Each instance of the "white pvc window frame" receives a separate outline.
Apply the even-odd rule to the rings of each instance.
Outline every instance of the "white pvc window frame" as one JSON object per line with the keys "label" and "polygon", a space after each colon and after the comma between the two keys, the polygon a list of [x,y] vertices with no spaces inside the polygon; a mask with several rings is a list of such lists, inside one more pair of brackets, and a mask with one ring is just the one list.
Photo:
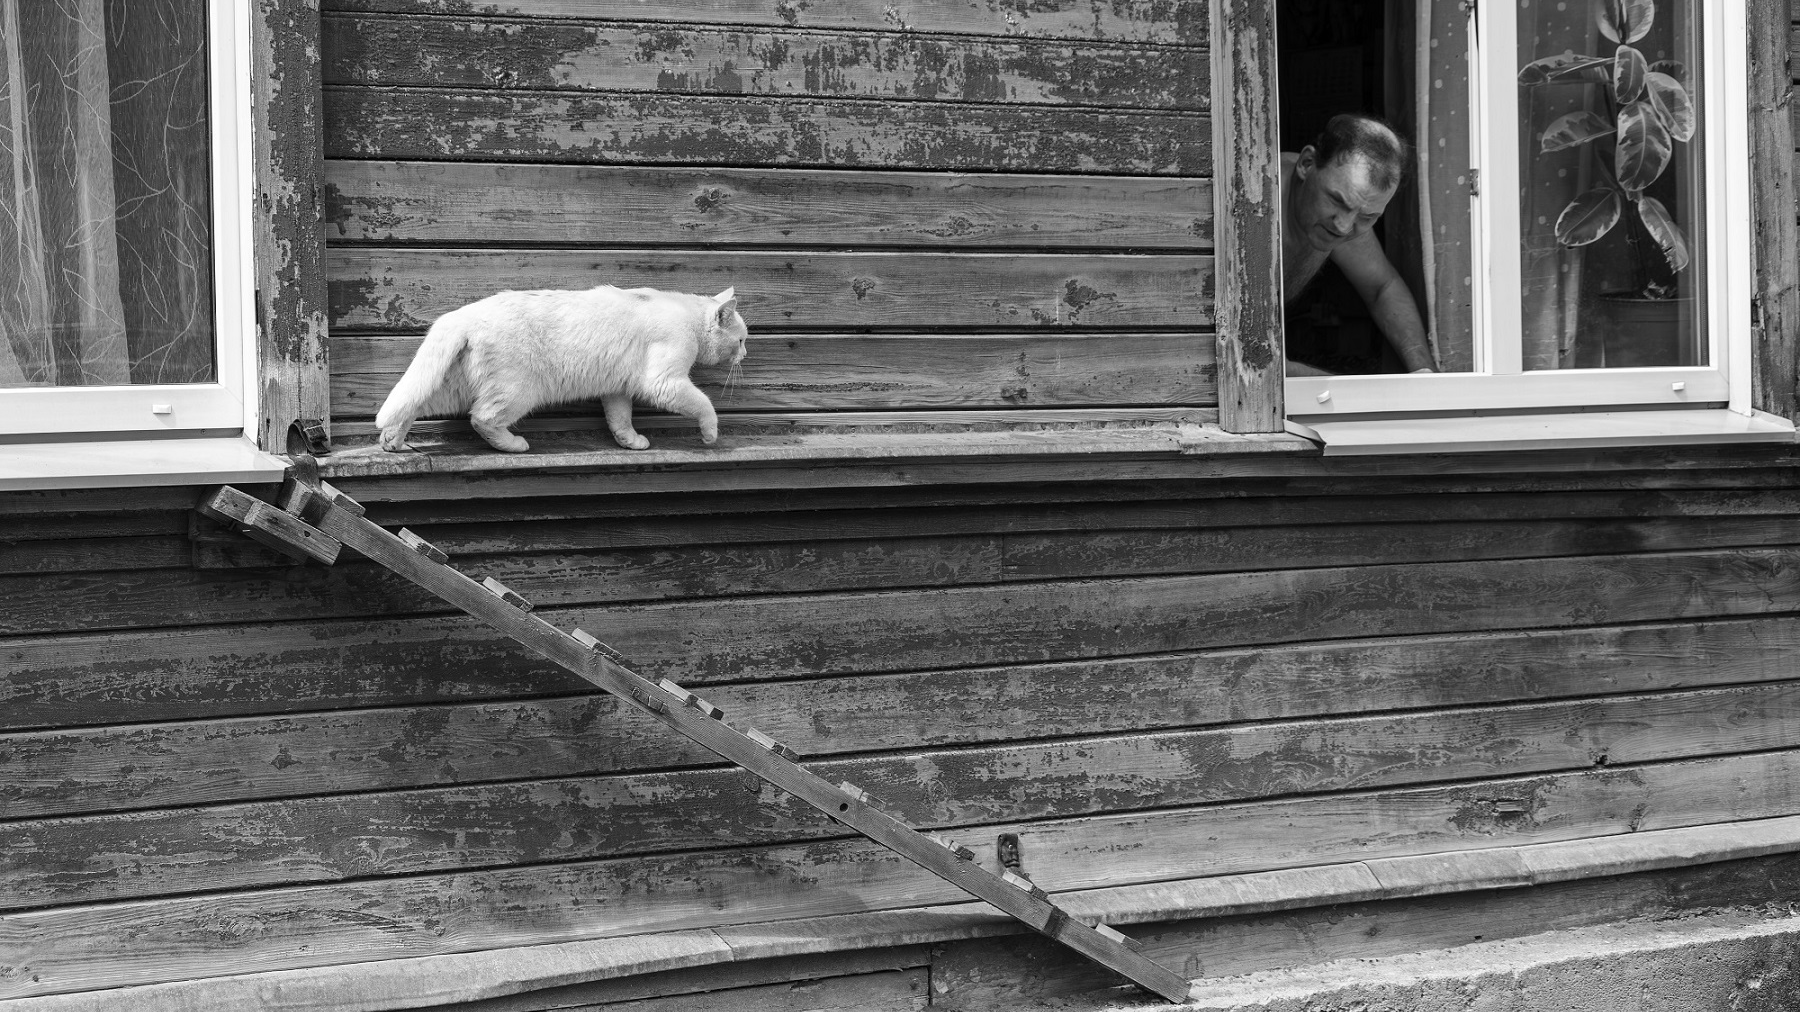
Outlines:
{"label": "white pvc window frame", "polygon": [[208,46],[212,244],[216,379],[215,383],[0,389],[0,446],[33,438],[123,436],[220,436],[254,431],[256,409],[255,313],[251,219],[254,171],[250,89],[251,57],[249,6],[240,0],[210,0]]}
{"label": "white pvc window frame", "polygon": [[1480,194],[1471,198],[1474,232],[1474,370],[1467,373],[1291,377],[1284,382],[1288,416],[1300,421],[1363,416],[1621,408],[1722,407],[1751,416],[1750,383],[1752,274],[1746,32],[1743,0],[1699,0],[1704,108],[1708,277],[1706,366],[1523,371],[1521,364],[1518,109],[1516,0],[1481,0],[1471,21],[1472,164],[1480,171]]}

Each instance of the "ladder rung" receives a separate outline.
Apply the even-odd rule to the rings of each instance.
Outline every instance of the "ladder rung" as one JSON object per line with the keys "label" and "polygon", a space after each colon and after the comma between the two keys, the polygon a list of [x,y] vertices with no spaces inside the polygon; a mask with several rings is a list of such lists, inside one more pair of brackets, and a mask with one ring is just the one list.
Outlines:
{"label": "ladder rung", "polygon": [[858,802],[867,804],[868,800],[868,795],[863,791],[850,782],[846,781],[840,784],[840,790],[847,795]]}
{"label": "ladder rung", "polygon": [[533,605],[521,596],[512,591],[494,577],[489,576],[483,580],[482,586],[505,602],[528,612],[533,609]]}
{"label": "ladder rung", "polygon": [[403,528],[398,535],[401,541],[414,551],[434,562],[441,563],[448,563],[448,555],[408,529]]}
{"label": "ladder rung", "polygon": [[1093,926],[1095,931],[1112,941],[1135,951],[1142,949],[1142,944],[1138,939],[1128,936],[1106,924],[1100,923]]}
{"label": "ladder rung", "polygon": [[572,637],[588,649],[604,656],[615,663],[623,667],[629,667],[624,656],[582,629],[577,628],[571,633]]}
{"label": "ladder rung", "polygon": [[798,761],[799,757],[793,750],[765,734],[753,728],[745,732],[748,737],[762,747],[790,761]]}
{"label": "ladder rung", "polygon": [[1048,894],[1033,882],[1008,870],[1002,872],[1002,879],[1012,886],[1030,893],[1034,898],[1045,899]]}
{"label": "ladder rung", "polygon": [[658,686],[685,705],[692,705],[695,698],[693,694],[672,681],[666,678],[659,681]]}
{"label": "ladder rung", "polygon": [[720,708],[695,695],[690,694],[686,702],[688,706],[692,707],[709,717],[716,720],[723,720],[725,712]]}

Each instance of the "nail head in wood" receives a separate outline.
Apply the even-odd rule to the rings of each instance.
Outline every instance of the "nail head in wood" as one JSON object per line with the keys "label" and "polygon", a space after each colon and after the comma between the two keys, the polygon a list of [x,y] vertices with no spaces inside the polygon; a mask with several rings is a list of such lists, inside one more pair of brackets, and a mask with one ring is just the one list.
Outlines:
{"label": "nail head in wood", "polygon": [[448,563],[448,555],[409,530],[403,528],[398,535],[401,541],[414,551],[434,562],[441,563]]}
{"label": "nail head in wood", "polygon": [[521,596],[509,589],[502,583],[490,575],[483,580],[482,586],[497,597],[509,604],[528,612],[533,609],[533,605]]}

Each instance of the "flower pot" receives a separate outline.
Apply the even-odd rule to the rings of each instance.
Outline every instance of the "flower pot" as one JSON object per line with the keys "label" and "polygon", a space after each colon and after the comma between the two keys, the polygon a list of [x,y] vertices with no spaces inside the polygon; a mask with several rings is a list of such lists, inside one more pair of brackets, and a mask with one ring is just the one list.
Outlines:
{"label": "flower pot", "polygon": [[1691,297],[1667,299],[1646,299],[1627,292],[1602,293],[1594,306],[1594,321],[1590,330],[1598,339],[1600,361],[1580,364],[1609,368],[1699,365],[1698,335],[1694,327],[1694,301]]}

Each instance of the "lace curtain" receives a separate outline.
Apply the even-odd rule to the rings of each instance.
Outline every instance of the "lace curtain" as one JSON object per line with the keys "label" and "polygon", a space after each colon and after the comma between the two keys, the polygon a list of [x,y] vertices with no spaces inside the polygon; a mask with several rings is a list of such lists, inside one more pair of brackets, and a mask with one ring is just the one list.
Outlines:
{"label": "lace curtain", "polygon": [[0,0],[0,387],[200,382],[213,379],[205,8],[198,0]]}

